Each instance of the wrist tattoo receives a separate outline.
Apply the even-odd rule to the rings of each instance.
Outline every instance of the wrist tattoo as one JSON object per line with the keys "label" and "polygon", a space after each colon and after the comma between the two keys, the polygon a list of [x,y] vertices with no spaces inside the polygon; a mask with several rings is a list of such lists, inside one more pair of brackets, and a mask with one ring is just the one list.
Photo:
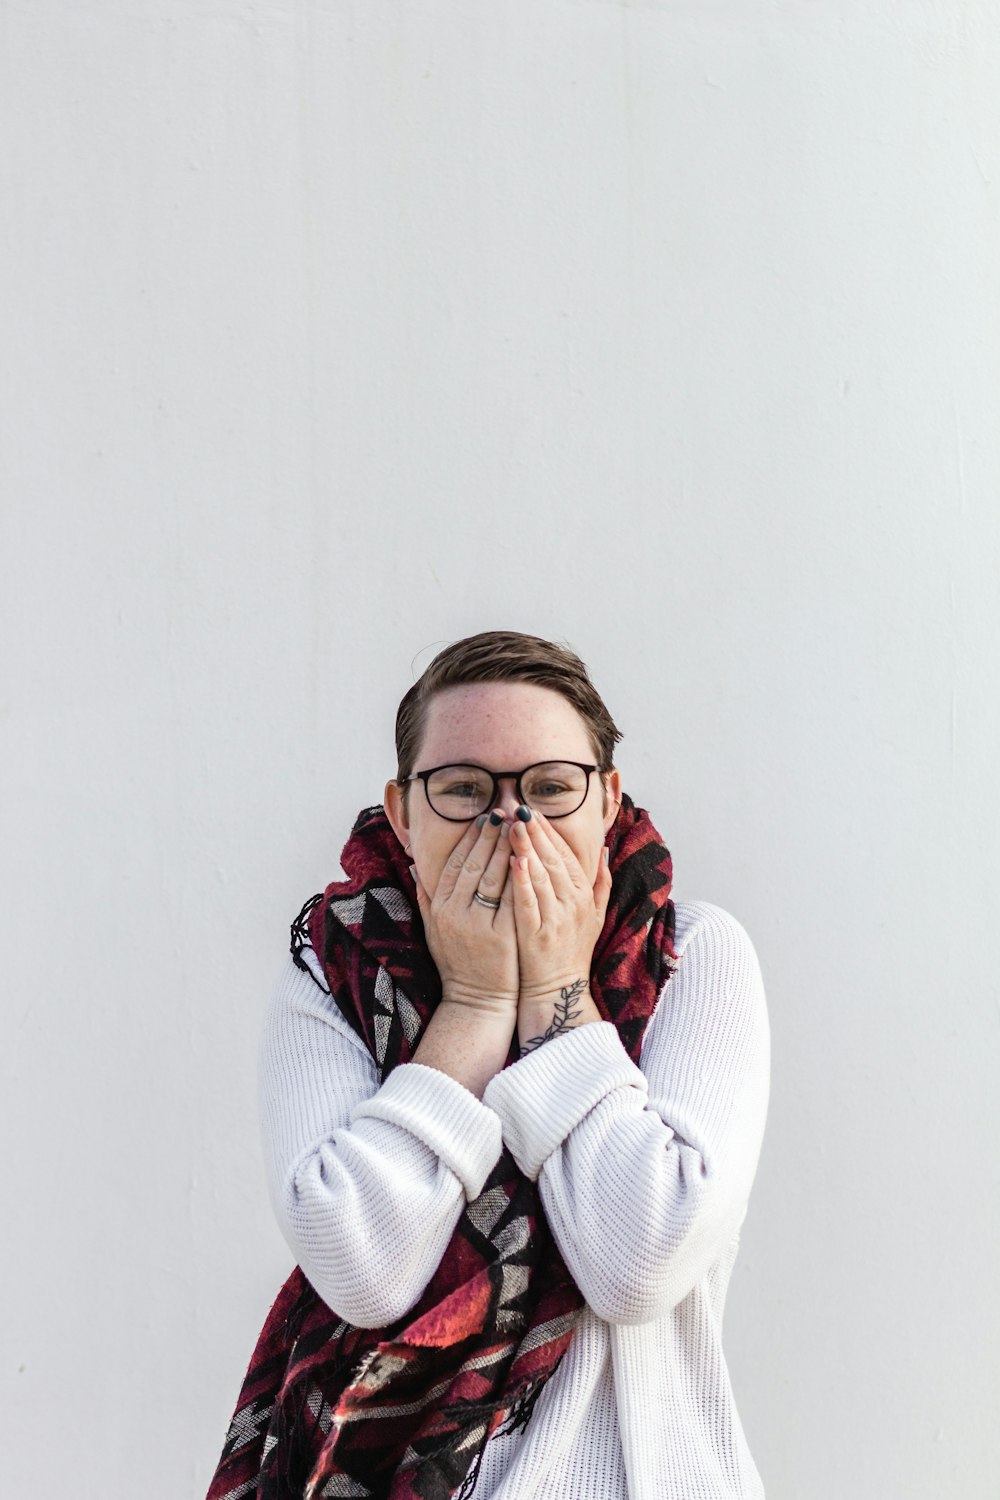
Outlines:
{"label": "wrist tattoo", "polygon": [[579,999],[587,987],[587,981],[581,978],[560,990],[560,1000],[556,1002],[552,1021],[543,1034],[521,1043],[520,1050],[521,1055],[536,1049],[546,1041],[573,1028],[570,1023],[583,1013],[581,1009],[570,1009],[575,1001]]}

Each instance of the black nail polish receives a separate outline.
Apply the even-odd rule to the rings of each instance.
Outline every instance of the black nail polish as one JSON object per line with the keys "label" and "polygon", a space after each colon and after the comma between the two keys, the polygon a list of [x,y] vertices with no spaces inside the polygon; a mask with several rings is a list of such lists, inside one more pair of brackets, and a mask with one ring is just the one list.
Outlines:
{"label": "black nail polish", "polygon": [[490,821],[493,826],[497,826],[504,821],[502,815],[495,810],[490,812],[489,817]]}
{"label": "black nail polish", "polygon": [[523,805],[519,805],[516,811],[516,815],[522,822],[526,822],[530,820],[532,815],[530,809]]}
{"label": "black nail polish", "polygon": [[486,820],[485,814],[478,816],[476,820],[477,828],[481,829],[484,825]]}

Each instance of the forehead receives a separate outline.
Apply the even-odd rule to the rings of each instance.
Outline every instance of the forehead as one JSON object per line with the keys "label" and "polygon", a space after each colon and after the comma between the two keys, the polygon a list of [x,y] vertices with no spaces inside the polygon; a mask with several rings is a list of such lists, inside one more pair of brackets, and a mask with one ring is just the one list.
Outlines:
{"label": "forehead", "polygon": [[469,684],[446,689],[435,695],[428,705],[423,743],[419,752],[418,768],[454,761],[470,761],[494,769],[518,769],[535,761],[559,757],[591,762],[595,757],[587,725],[574,706],[557,691],[524,681]]}

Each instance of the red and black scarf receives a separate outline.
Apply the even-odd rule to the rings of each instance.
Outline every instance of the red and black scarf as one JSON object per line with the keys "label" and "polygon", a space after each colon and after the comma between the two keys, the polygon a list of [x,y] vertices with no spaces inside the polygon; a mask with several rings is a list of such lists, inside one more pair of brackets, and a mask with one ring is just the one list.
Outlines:
{"label": "red and black scarf", "polygon": [[[526,1425],[538,1395],[571,1341],[585,1303],[550,1233],[536,1185],[523,1176],[505,1145],[478,1198],[467,1203],[437,1270],[414,1308],[385,1329],[352,1327],[323,1302],[297,1266],[277,1296],[257,1342],[206,1500],[317,1500],[326,1496],[372,1497],[376,1500],[444,1500],[471,1495],[488,1438]],[[320,958],[332,999],[367,1047],[383,1081],[396,1065],[409,1061],[441,996],[440,978],[428,950],[406,856],[380,805],[361,811],[340,859],[348,879],[334,882],[305,904],[292,926],[292,956],[310,973],[300,950],[309,944]],[[646,812],[625,795],[607,839],[613,883],[604,926],[594,953],[589,987],[602,1017],[615,1023],[628,1056],[638,1065],[643,1035],[662,989],[676,966],[671,857]],[[516,1027],[505,1067],[520,1056]]]}

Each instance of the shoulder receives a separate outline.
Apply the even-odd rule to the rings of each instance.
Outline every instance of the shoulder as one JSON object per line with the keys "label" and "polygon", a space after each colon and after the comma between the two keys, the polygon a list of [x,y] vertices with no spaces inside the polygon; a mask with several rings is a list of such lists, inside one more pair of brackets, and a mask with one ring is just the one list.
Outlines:
{"label": "shoulder", "polygon": [[730,912],[710,901],[675,901],[675,926],[674,947],[678,960],[660,994],[669,998],[669,1005],[658,1004],[653,1019],[660,1023],[652,1032],[670,1024],[664,1011],[711,1029],[721,1027],[767,1032],[767,1010],[762,974],[755,947],[744,925]]}
{"label": "shoulder", "polygon": [[675,900],[675,930],[674,947],[679,959],[679,967],[712,967],[717,970],[737,972],[747,967],[759,969],[755,948],[745,927],[734,915],[719,906],[704,900],[683,901]]}
{"label": "shoulder", "polygon": [[310,944],[301,948],[298,961],[287,951],[276,971],[271,993],[271,1010],[306,1010],[321,1013],[334,1008],[321,963]]}
{"label": "shoulder", "polygon": [[340,1010],[329,990],[321,963],[311,945],[307,944],[300,949],[300,956],[306,967],[302,968],[288,952],[277,970],[265,1019],[262,1041],[264,1047],[282,1044],[320,1023],[369,1056],[368,1049]]}

